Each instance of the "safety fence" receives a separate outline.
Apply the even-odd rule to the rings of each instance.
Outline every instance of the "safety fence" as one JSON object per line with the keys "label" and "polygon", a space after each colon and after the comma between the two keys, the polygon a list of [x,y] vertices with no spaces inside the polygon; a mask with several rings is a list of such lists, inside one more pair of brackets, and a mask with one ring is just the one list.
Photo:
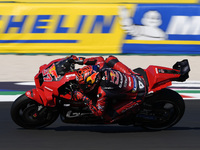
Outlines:
{"label": "safety fence", "polygon": [[50,54],[64,54],[68,53],[73,54],[77,53],[86,54],[169,54],[200,55],[200,7],[197,0],[177,0],[176,2],[169,0],[139,0],[141,1],[127,0],[122,2],[118,0],[79,0],[75,1],[69,0],[60,0],[56,1],[50,0],[24,0],[12,1],[4,0],[0,5],[0,53],[35,54],[41,53]]}

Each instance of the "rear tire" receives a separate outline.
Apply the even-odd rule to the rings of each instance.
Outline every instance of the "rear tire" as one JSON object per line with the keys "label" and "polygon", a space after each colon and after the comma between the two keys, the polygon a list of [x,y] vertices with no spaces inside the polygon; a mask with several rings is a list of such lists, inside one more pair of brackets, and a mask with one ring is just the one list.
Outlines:
{"label": "rear tire", "polygon": [[143,122],[142,128],[143,126],[145,129],[154,130],[163,130],[171,127],[178,123],[184,114],[185,110],[185,104],[182,97],[176,92],[169,89],[164,89],[154,94],[153,96],[146,99],[144,101],[152,107],[152,117],[153,115],[156,119],[151,121]]}
{"label": "rear tire", "polygon": [[21,127],[29,129],[40,128],[46,127],[47,126],[51,124],[58,118],[59,114],[59,112],[51,109],[46,109],[42,116],[36,115],[34,114],[38,113],[38,110],[42,105],[33,100],[28,98],[25,94],[23,94],[15,100],[16,101],[12,104],[10,114],[11,112],[11,117],[14,122]]}

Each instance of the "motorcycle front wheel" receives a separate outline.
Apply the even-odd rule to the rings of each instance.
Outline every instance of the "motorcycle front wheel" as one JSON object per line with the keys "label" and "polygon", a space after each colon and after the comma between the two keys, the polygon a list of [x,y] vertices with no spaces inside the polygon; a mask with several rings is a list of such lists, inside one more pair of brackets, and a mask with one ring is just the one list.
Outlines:
{"label": "motorcycle front wheel", "polygon": [[149,116],[151,116],[151,119],[147,121],[144,121],[142,126],[147,129],[154,130],[163,130],[171,127],[178,123],[184,114],[185,110],[185,104],[182,97],[176,92],[169,89],[164,89],[156,93],[151,97],[146,100],[146,103],[150,105],[151,107],[151,111],[149,111]]}
{"label": "motorcycle front wheel", "polygon": [[[54,109],[52,109],[48,108],[44,109],[45,107],[33,100],[28,98],[25,94],[23,94],[15,100],[11,107],[11,112],[10,110],[12,120],[18,125],[23,128],[30,129],[34,129],[43,128],[51,124],[58,118],[59,114],[59,112]],[[42,108],[43,110],[43,112],[41,114]]]}

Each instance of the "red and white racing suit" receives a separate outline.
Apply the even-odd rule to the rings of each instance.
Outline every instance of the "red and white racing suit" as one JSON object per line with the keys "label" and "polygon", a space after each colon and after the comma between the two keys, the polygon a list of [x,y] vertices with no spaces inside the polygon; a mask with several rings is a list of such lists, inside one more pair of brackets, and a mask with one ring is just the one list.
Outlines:
{"label": "red and white racing suit", "polygon": [[[116,57],[112,56],[110,56],[105,60],[104,61],[103,57],[98,57],[88,58],[83,61],[83,64],[88,65],[98,65],[100,69],[101,78],[98,84],[96,89],[92,90],[92,92],[88,93],[83,92],[85,91],[78,91],[74,92],[75,101],[76,100],[83,100],[86,105],[88,105],[93,114],[97,116],[103,116],[106,120],[111,122],[115,121],[118,117],[122,116],[126,111],[133,111],[131,112],[137,111],[134,109],[138,109],[137,105],[141,104],[143,98],[146,92],[145,83],[142,77],[134,72],[125,65],[119,61]],[[110,99],[124,99],[124,101],[123,105],[114,110],[115,111],[111,114],[106,114],[105,111],[107,105]],[[96,98],[89,95],[91,95],[95,92]],[[129,99],[129,101],[125,100]]]}

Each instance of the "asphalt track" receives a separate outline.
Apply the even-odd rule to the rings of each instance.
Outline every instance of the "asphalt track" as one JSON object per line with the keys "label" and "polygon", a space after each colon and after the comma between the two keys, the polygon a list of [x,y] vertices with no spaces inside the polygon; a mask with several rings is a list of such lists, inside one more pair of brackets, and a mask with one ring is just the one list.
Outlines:
{"label": "asphalt track", "polygon": [[[200,150],[200,100],[186,100],[186,110],[184,115],[180,122],[173,127],[167,130],[155,132],[150,132],[138,127],[111,125],[86,125],[68,124],[62,123],[59,119],[54,123],[52,125],[41,130],[31,130],[23,129],[18,126],[11,120],[10,113],[11,102],[0,102],[0,150],[75,150],[131,150],[129,149],[139,150]],[[34,76],[38,70],[39,66],[45,63],[47,63],[54,59],[59,58],[59,56],[39,56],[41,55],[33,56],[9,55],[0,55],[1,63],[0,82],[4,81],[8,82],[13,81],[32,81]],[[116,56],[123,62],[132,68],[135,67],[139,67],[146,68],[149,64],[170,67],[177,61],[184,59],[188,59],[191,66],[190,80],[199,80],[200,73],[198,69],[194,69],[199,67],[200,60],[199,56],[172,56],[168,57],[164,56]],[[4,85],[0,84],[0,89],[8,89],[11,91],[0,91],[3,92],[8,92],[17,90],[21,91],[28,90],[21,87],[15,87],[12,85]],[[31,68],[29,64],[33,64]],[[30,90],[33,87],[29,87]]]}
{"label": "asphalt track", "polygon": [[147,131],[141,128],[137,127],[128,126],[110,125],[86,125],[68,124],[62,123],[59,119],[51,125],[43,129],[37,130],[31,130],[23,129],[18,126],[11,120],[10,113],[11,102],[0,102],[0,149],[3,150],[53,150],[57,149],[62,150],[102,150],[128,150],[133,149],[140,150],[138,149],[151,150],[195,150],[200,150],[200,118],[199,120],[200,112],[200,100],[185,100],[186,110],[184,116],[178,124],[171,128],[167,130],[160,131],[154,132]]}

